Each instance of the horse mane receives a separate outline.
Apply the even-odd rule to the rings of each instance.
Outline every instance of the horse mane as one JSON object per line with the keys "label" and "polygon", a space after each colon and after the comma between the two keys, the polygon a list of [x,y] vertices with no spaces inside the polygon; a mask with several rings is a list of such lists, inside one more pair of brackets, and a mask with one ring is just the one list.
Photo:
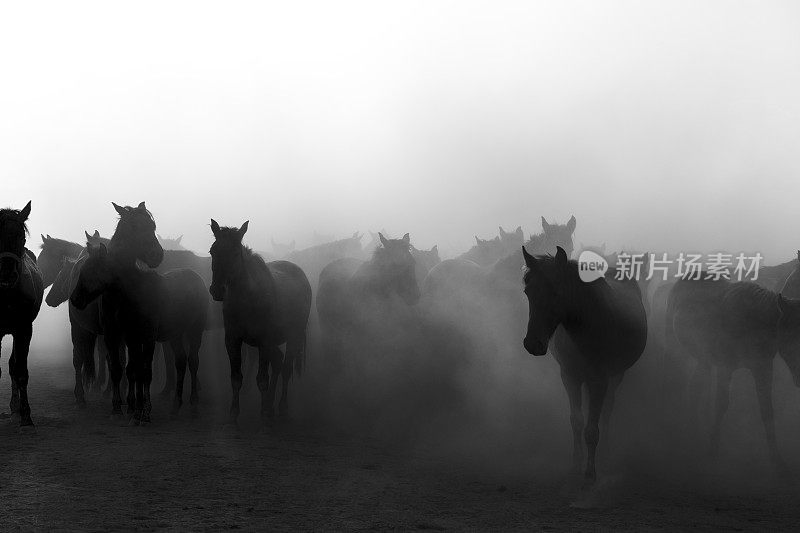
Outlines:
{"label": "horse mane", "polygon": [[83,250],[84,246],[78,243],[73,242],[58,238],[52,238],[52,237],[45,240],[39,247],[40,249],[44,249],[51,246],[56,249],[61,250],[66,250],[73,249],[77,251]]}
{"label": "horse mane", "polygon": [[[11,216],[18,217],[21,211],[16,209],[10,208],[4,208],[0,210],[0,219],[7,218]],[[29,231],[26,222],[23,222],[23,226],[26,236],[29,236]]]}

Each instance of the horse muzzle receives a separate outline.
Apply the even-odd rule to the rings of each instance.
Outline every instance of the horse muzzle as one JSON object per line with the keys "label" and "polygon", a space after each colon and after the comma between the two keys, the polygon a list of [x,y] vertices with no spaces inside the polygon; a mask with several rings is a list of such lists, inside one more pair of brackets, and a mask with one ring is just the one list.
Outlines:
{"label": "horse muzzle", "polygon": [[542,342],[538,340],[533,340],[525,336],[523,343],[524,347],[529,354],[536,356],[541,356],[546,355],[548,346],[547,347],[547,343]]}
{"label": "horse muzzle", "polygon": [[209,288],[209,291],[214,301],[220,302],[224,301],[225,293],[226,292],[224,287],[220,287],[212,284]]}

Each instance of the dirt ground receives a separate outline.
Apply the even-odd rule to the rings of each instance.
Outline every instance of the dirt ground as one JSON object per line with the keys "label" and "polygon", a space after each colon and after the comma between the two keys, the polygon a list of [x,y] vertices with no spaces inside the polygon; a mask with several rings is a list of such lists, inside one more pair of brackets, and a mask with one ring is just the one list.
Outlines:
{"label": "dirt ground", "polygon": [[[797,485],[773,480],[769,475],[755,476],[752,484],[729,483],[725,468],[712,468],[702,473],[703,482],[687,484],[676,478],[625,467],[602,475],[592,491],[571,489],[565,461],[540,462],[488,467],[480,457],[474,460],[436,448],[394,446],[384,441],[351,435],[301,416],[261,430],[254,409],[248,409],[245,395],[240,430],[222,427],[228,401],[205,397],[196,419],[185,409],[177,420],[168,418],[169,404],[162,400],[155,403],[152,426],[130,428],[125,421],[109,419],[110,402],[91,394],[87,410],[78,410],[72,399],[72,370],[66,353],[45,363],[35,357],[31,367],[30,397],[37,429],[34,434],[20,434],[15,420],[0,420],[0,485],[2,492],[2,529],[115,530],[201,529],[340,530],[358,529],[509,530],[794,530],[800,516]],[[7,412],[9,382],[4,371],[0,401]]]}

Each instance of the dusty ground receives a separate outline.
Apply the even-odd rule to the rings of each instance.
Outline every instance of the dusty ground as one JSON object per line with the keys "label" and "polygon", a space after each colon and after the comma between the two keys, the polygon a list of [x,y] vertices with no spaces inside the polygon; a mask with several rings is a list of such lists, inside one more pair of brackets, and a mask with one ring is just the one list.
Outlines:
{"label": "dusty ground", "polygon": [[[222,429],[226,401],[205,399],[201,407],[202,416],[193,420],[186,410],[178,420],[169,420],[167,402],[156,403],[153,424],[145,429],[109,419],[110,402],[91,395],[89,408],[79,412],[72,400],[71,368],[65,354],[60,363],[33,363],[30,393],[37,433],[20,435],[15,421],[0,420],[2,529],[288,529],[585,530],[794,529],[800,517],[796,485],[761,476],[750,485],[728,482],[724,469],[710,469],[690,486],[671,478],[625,468],[603,476],[588,494],[566,489],[563,460],[554,460],[551,469],[526,463],[519,466],[487,467],[480,458],[467,462],[462,454],[448,454],[435,447],[401,447],[344,434],[301,417],[258,432],[255,412],[245,410],[240,431]],[[8,379],[4,371],[0,401],[7,411]]]}

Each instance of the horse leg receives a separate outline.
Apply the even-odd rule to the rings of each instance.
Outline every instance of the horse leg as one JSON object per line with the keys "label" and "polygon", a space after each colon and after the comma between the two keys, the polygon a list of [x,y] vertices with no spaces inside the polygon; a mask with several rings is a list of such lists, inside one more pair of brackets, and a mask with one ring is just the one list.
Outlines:
{"label": "horse leg", "polygon": [[[12,352],[8,362],[9,374],[12,388],[9,406],[11,416],[18,416],[20,407],[19,400],[19,391],[15,376],[15,359],[16,351],[12,343]],[[12,339],[16,340],[15,334]]]}
{"label": "horse leg", "polygon": [[104,340],[106,344],[106,358],[109,369],[110,378],[112,390],[112,416],[118,415],[122,415],[122,401],[120,391],[120,382],[122,378],[122,366],[119,355],[120,351],[120,342],[117,337],[106,335]]}
{"label": "horse leg", "polygon": [[85,363],[87,357],[94,357],[94,347],[96,339],[96,335],[74,324],[71,327],[71,335],[73,346],[73,364],[75,375],[75,381],[74,394],[78,407],[86,407],[85,394],[83,384],[83,380],[82,369]]}
{"label": "horse leg", "polygon": [[768,361],[752,369],[754,379],[759,403],[762,420],[765,428],[767,442],[770,458],[775,468],[782,473],[786,472],[786,466],[778,449],[775,431],[772,397],[773,375],[773,362],[770,358]]}
{"label": "horse leg", "polygon": [[141,424],[149,424],[151,420],[152,405],[151,401],[150,388],[152,382],[153,368],[153,360],[155,348],[155,341],[146,341],[143,343],[141,356],[142,356],[140,368],[142,385],[141,384],[142,398],[142,415]]}
{"label": "horse leg", "polygon": [[[98,335],[96,338],[97,364],[96,368],[97,376],[92,388],[93,392],[102,393],[103,397],[108,397],[111,391],[110,378],[107,384],[107,364],[106,349],[104,340]],[[92,352],[92,357],[94,357],[94,349]]]}
{"label": "horse leg", "polygon": [[27,389],[29,378],[29,374],[27,364],[30,342],[32,337],[32,324],[25,324],[15,332],[13,339],[12,357],[14,369],[12,373],[12,379],[15,384],[17,389],[20,420],[20,427],[34,426],[30,415],[31,411],[28,400]]}
{"label": "horse leg", "polygon": [[235,425],[240,411],[239,402],[240,393],[243,378],[241,368],[242,339],[229,336],[226,331],[225,343],[229,358],[231,372],[230,376],[232,391],[232,399],[230,411],[230,423]]}
{"label": "horse leg", "polygon": [[732,369],[719,365],[716,369],[716,375],[717,381],[716,386],[715,409],[715,415],[712,427],[710,447],[710,452],[712,456],[716,457],[719,452],[721,433],[721,427],[724,416],[728,409],[730,397],[730,387],[732,375]]}
{"label": "horse leg", "polygon": [[259,359],[258,360],[258,370],[256,379],[258,388],[261,394],[261,420],[265,422],[273,417],[273,407],[271,402],[268,397],[270,385],[269,380],[269,366],[271,354],[271,346],[261,344],[258,348]]}
{"label": "horse leg", "polygon": [[137,370],[136,366],[137,362],[137,355],[132,348],[132,344],[128,343],[127,347],[128,351],[128,360],[126,366],[127,390],[126,398],[127,408],[126,414],[130,415],[134,415],[136,411],[136,376]]}
{"label": "horse leg", "polygon": [[611,418],[615,401],[615,394],[624,377],[624,373],[609,378],[608,390],[607,391],[601,416],[601,434],[606,435],[601,443],[599,455],[604,460],[608,459],[610,444],[610,426]]}
{"label": "horse leg", "polygon": [[599,423],[608,386],[608,379],[605,375],[601,377],[596,377],[587,382],[589,404],[588,413],[588,419],[584,433],[588,454],[587,468],[585,474],[586,480],[591,483],[596,479],[596,467],[595,463],[597,446],[600,438]]}
{"label": "horse leg", "polygon": [[570,421],[573,437],[573,469],[575,473],[579,473],[582,466],[583,458],[583,444],[581,438],[581,434],[584,427],[584,422],[582,410],[582,384],[581,380],[568,374],[562,370],[561,377],[568,396],[570,407]]}
{"label": "horse leg", "polygon": [[176,385],[176,379],[177,362],[176,358],[177,354],[173,344],[165,342],[159,344],[162,349],[165,371],[165,383],[163,388],[159,395],[163,399],[167,399],[172,396]]}
{"label": "horse leg", "polygon": [[[187,363],[187,356],[184,345],[183,334],[176,339],[173,339],[170,343],[171,352],[173,353],[175,368],[177,375],[175,386],[175,393],[172,411],[172,415],[177,415],[182,405],[182,399]],[[165,353],[166,355],[166,343],[163,343]]]}
{"label": "horse leg", "polygon": [[281,397],[279,403],[279,416],[284,417],[288,416],[288,394],[289,384],[293,375],[295,362],[299,359],[303,357],[304,344],[303,339],[298,340],[290,340],[286,346],[286,351],[281,370],[282,380],[282,386]]}
{"label": "horse leg", "polygon": [[198,394],[199,392],[198,372],[199,368],[199,353],[202,342],[203,332],[202,326],[195,331],[190,332],[188,336],[188,362],[191,378],[191,383],[190,404],[195,411],[199,398]]}

